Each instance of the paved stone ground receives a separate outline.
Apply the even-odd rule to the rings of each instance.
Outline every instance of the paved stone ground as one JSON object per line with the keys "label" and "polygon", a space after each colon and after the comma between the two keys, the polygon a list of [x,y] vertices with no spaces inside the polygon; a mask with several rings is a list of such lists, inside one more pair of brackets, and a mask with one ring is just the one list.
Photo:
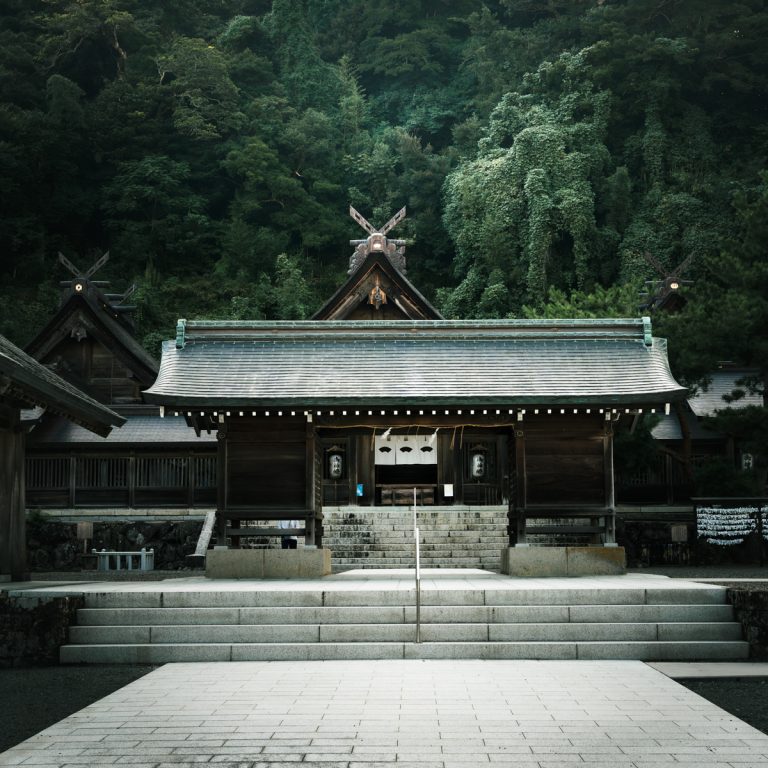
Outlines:
{"label": "paved stone ground", "polygon": [[287,768],[296,764],[318,768],[473,768],[484,764],[525,768],[584,768],[589,765],[617,768],[656,768],[696,764],[710,768],[765,768],[768,764],[768,737],[640,662],[432,661],[170,663],[0,755],[0,765],[91,766],[130,765],[134,768],[197,766],[204,763],[242,768]]}

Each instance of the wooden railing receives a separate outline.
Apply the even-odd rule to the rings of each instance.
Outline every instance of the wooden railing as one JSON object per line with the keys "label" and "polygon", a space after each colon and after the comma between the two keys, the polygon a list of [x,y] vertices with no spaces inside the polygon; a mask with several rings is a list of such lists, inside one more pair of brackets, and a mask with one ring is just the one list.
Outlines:
{"label": "wooden railing", "polygon": [[[597,506],[540,506],[530,505],[525,508],[518,508],[513,511],[513,523],[515,527],[517,545],[526,545],[528,535],[580,535],[589,536],[592,544],[598,544],[615,545],[615,509]],[[527,520],[545,520],[546,522],[529,525]],[[587,522],[571,522],[585,518]]]}
{"label": "wooden railing", "polygon": [[[290,507],[238,508],[234,507],[222,512],[217,512],[217,545],[224,545],[228,539],[234,548],[240,548],[246,538],[255,541],[273,538],[286,538],[303,537],[306,544],[315,544],[314,530],[318,522],[314,510]],[[297,526],[283,527],[284,521],[296,521]],[[270,542],[261,542],[265,547]]]}
{"label": "wooden railing", "polygon": [[216,455],[190,453],[185,455],[108,455],[28,456],[26,460],[26,497],[28,506],[56,508],[92,507],[97,506],[139,508],[156,507],[208,506],[215,504],[217,480]]}

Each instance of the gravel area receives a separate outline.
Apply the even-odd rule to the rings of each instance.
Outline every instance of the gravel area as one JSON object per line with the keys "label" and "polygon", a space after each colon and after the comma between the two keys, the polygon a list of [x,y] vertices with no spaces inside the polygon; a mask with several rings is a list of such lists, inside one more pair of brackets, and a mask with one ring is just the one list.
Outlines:
{"label": "gravel area", "polygon": [[768,734],[768,679],[763,678],[755,679],[738,679],[677,680],[680,684],[756,728],[764,733]]}
{"label": "gravel area", "polygon": [[104,665],[98,666],[36,667],[0,669],[0,752],[4,751],[64,718],[141,677],[157,667],[150,665],[133,666],[125,665]]}
{"label": "gravel area", "polygon": [[641,574],[654,574],[667,576],[673,578],[695,579],[700,578],[713,579],[755,579],[768,581],[768,563],[766,566],[752,565],[675,566],[656,566],[644,568],[636,568],[628,569],[628,573]]}

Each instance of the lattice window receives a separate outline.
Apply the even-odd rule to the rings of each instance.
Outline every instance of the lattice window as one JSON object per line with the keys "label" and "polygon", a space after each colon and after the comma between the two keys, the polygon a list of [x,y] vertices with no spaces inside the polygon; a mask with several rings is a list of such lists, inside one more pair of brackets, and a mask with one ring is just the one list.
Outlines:
{"label": "lattice window", "polygon": [[25,477],[26,487],[32,490],[55,489],[66,489],[69,484],[69,457],[52,458],[34,457],[27,457],[25,467]]}
{"label": "lattice window", "polygon": [[78,488],[126,488],[128,475],[128,459],[124,457],[105,458],[89,457],[77,457],[76,462],[76,484]]}
{"label": "lattice window", "polygon": [[177,488],[186,487],[188,480],[188,459],[184,457],[138,457],[136,461],[136,488]]}
{"label": "lattice window", "polygon": [[199,456],[195,458],[195,487],[199,489],[210,488],[217,488],[217,456]]}

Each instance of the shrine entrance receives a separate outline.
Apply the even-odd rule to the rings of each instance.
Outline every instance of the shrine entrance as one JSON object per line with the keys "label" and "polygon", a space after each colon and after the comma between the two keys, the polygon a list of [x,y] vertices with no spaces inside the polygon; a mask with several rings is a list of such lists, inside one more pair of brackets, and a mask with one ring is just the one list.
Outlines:
{"label": "shrine entrance", "polygon": [[416,503],[420,505],[434,505],[437,497],[438,473],[438,458],[437,431],[431,435],[393,434],[388,430],[380,437],[374,439],[375,505],[392,506],[413,504],[415,495]]}

